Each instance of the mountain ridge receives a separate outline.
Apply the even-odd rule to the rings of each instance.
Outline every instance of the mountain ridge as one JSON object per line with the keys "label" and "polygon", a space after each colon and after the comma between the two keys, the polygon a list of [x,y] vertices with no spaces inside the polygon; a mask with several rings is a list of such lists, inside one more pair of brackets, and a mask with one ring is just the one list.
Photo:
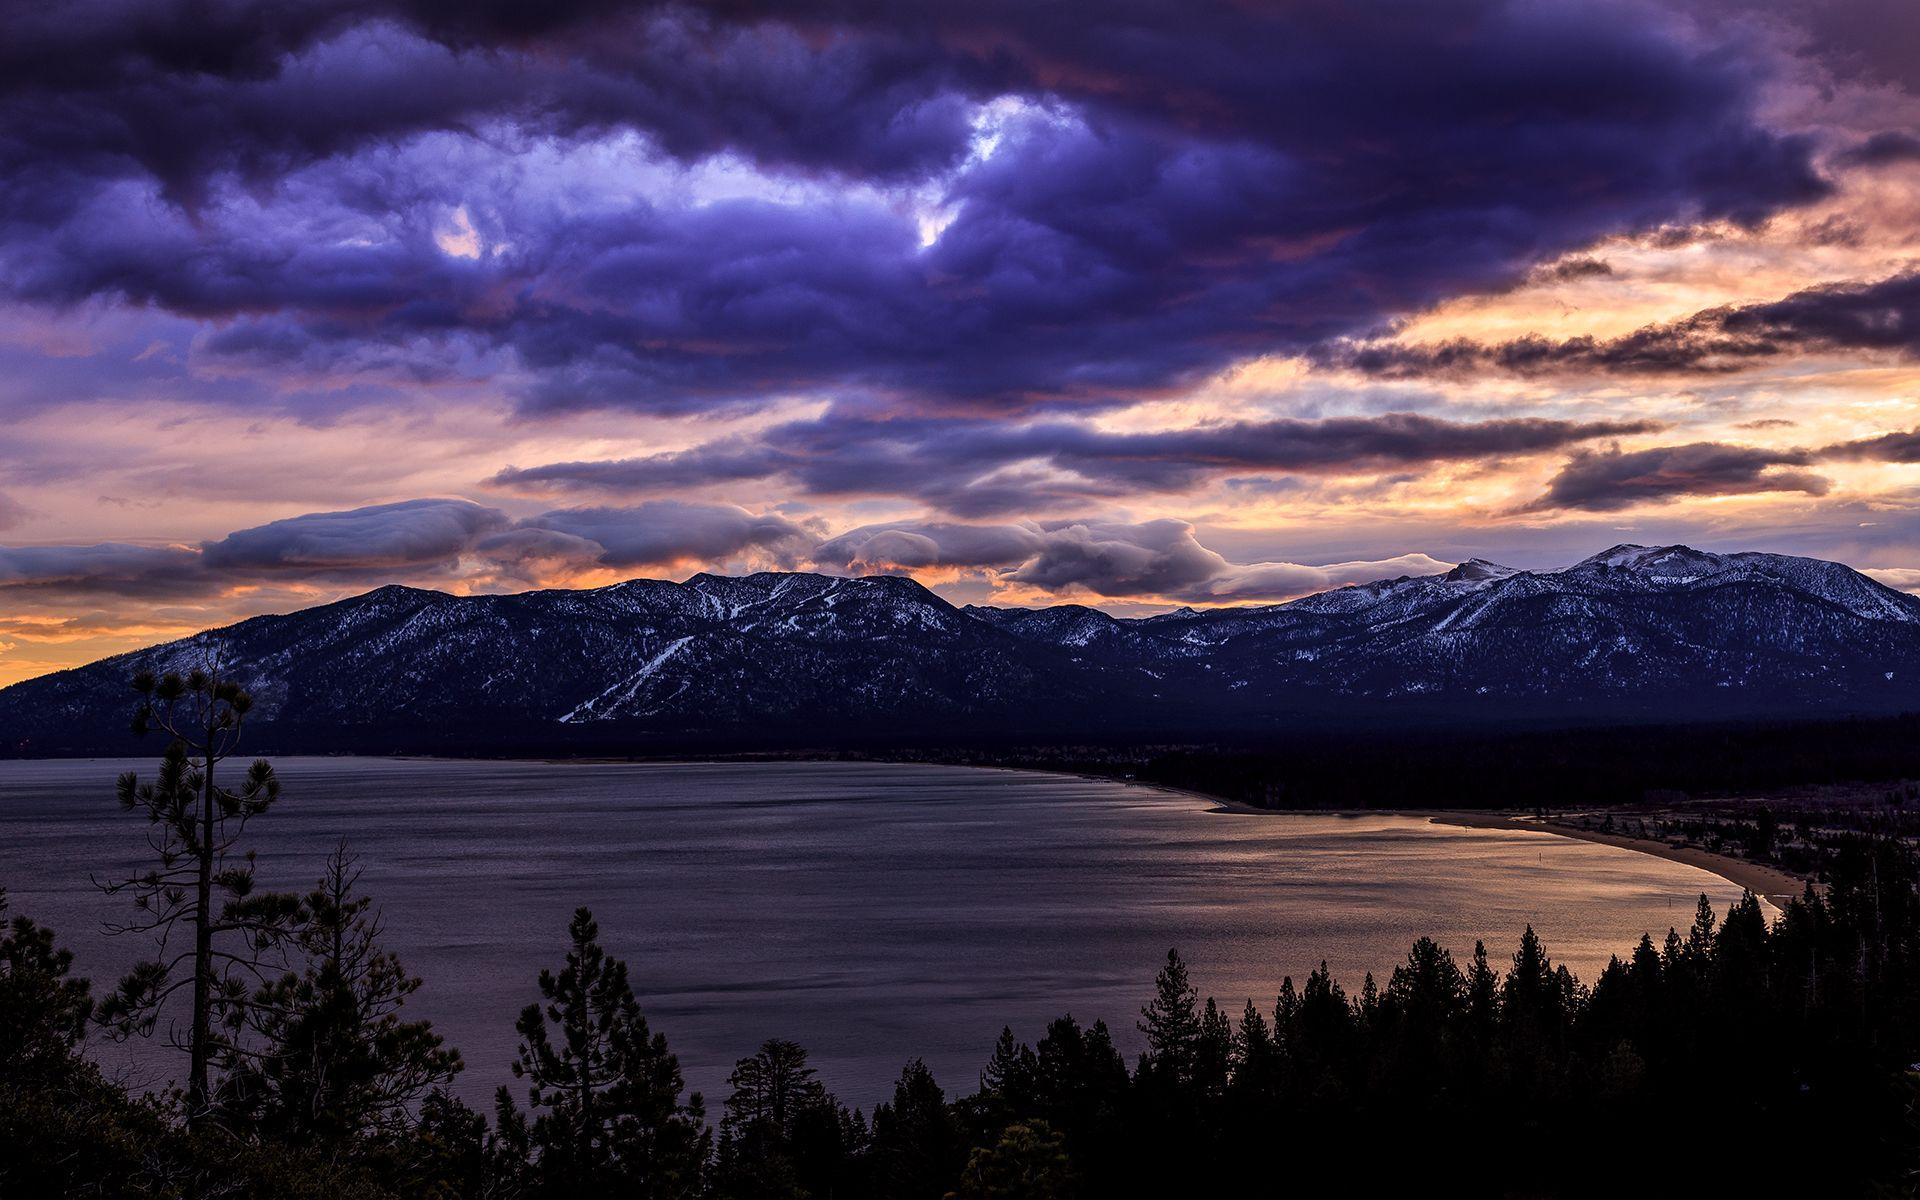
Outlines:
{"label": "mountain ridge", "polygon": [[[1619,545],[1554,571],[1527,571],[1473,558],[1441,574],[1371,581],[1283,603],[1121,617],[1077,603],[1034,608],[955,606],[906,576],[840,577],[797,571],[626,581],[599,588],[465,596],[396,584],[293,613],[263,616],[0,689],[0,722],[10,754],[93,752],[124,743],[125,680],[136,669],[163,671],[195,666],[216,648],[257,699],[256,724],[319,746],[331,730],[494,729],[520,743],[585,736],[753,736],[779,729],[855,735],[864,730],[1263,728],[1314,710],[1376,714],[1624,711],[1673,720],[1719,711],[1842,712],[1920,708],[1920,602],[1840,564],[1773,554]],[[395,749],[430,745],[417,733],[395,733]]]}

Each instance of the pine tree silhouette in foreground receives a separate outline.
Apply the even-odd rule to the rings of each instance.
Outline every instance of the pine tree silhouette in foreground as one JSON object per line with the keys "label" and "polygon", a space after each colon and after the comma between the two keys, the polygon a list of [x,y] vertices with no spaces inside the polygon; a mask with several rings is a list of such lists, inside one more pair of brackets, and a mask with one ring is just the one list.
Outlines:
{"label": "pine tree silhouette in foreground", "polygon": [[[911,1060],[869,1126],[830,1095],[796,1042],[770,1040],[736,1064],[715,1145],[664,1038],[643,1020],[623,963],[607,955],[586,909],[571,920],[564,967],[539,974],[539,998],[517,1021],[525,1110],[503,1089],[493,1125],[439,1088],[454,1060],[425,1027],[399,1017],[415,983],[378,945],[378,925],[343,852],[328,863],[320,886],[295,903],[284,943],[296,965],[257,987],[227,1048],[215,1113],[131,1095],[84,1057],[90,991],[49,932],[20,917],[0,926],[0,1196],[273,1197],[277,1200],[588,1200],[628,1196],[723,1200],[936,1200],[999,1196],[1102,1198],[1272,1194],[1281,1188],[1527,1196],[1604,1194],[1632,1185],[1655,1194],[1909,1194],[1920,1160],[1920,856],[1899,839],[1865,835],[1839,844],[1823,891],[1811,886],[1772,922],[1751,894],[1720,914],[1703,899],[1687,928],[1645,937],[1583,987],[1529,927],[1502,970],[1481,943],[1461,967],[1444,947],[1422,937],[1391,972],[1349,994],[1322,962],[1299,987],[1284,979],[1271,1006],[1237,996],[1238,1020],[1196,988],[1179,953],[1169,953],[1139,1020],[1145,1051],[1131,1072],[1104,1024],[1057,1017],[1031,1047],[1003,1027],[971,1096],[947,1097],[923,1062]],[[1473,1146],[1490,1128],[1502,1131],[1500,1171],[1451,1174],[1408,1146]],[[1651,1185],[1638,1180],[1636,1153],[1663,1155]]]}
{"label": "pine tree silhouette in foreground", "polygon": [[277,801],[281,787],[270,763],[256,760],[233,789],[218,780],[219,767],[235,754],[253,698],[214,662],[183,674],[139,672],[132,683],[141,698],[133,721],[136,733],[158,728],[171,738],[153,781],[142,783],[132,771],[118,778],[120,807],[146,817],[153,864],[137,874],[101,885],[108,894],[131,896],[138,915],[108,931],[151,935],[157,955],[133,968],[102,1005],[100,1015],[119,1037],[152,1034],[171,998],[190,988],[189,1028],[183,1038],[170,1028],[169,1040],[189,1056],[185,1117],[194,1126],[210,1116],[211,1071],[221,1057],[232,1052],[247,1022],[258,986],[273,975],[272,959],[297,922],[297,900],[287,895],[255,892],[253,853],[238,850],[250,822]]}
{"label": "pine tree silhouette in foreground", "polygon": [[724,1104],[714,1170],[715,1195],[742,1200],[855,1194],[860,1156],[864,1153],[868,1136],[863,1118],[839,1105],[818,1080],[803,1048],[794,1042],[774,1038],[737,1064],[729,1080],[731,1093]]}
{"label": "pine tree silhouette in foreground", "polygon": [[336,1151],[361,1143],[392,1139],[410,1127],[424,1095],[449,1083],[461,1068],[461,1060],[424,1021],[401,1020],[400,1009],[422,984],[380,945],[381,925],[368,897],[355,894],[359,872],[343,844],[328,858],[323,876],[305,897],[291,943],[304,958],[301,969],[261,986],[248,1010],[249,1025],[257,1035],[257,1048],[237,1051],[221,1090],[220,1107],[235,1121],[294,1144]]}
{"label": "pine tree silhouette in foreground", "polygon": [[[710,1144],[699,1094],[684,1099],[681,1070],[663,1035],[650,1031],[629,983],[626,963],[605,954],[591,911],[581,907],[569,923],[570,948],[560,972],[541,971],[537,983],[543,1002],[527,1006],[514,1026],[522,1039],[513,1074],[525,1081],[533,1121],[524,1136],[530,1159],[526,1180],[528,1195],[566,1200],[615,1195],[663,1200],[700,1195]],[[513,1128],[523,1123],[504,1087],[499,1102],[502,1124]]]}

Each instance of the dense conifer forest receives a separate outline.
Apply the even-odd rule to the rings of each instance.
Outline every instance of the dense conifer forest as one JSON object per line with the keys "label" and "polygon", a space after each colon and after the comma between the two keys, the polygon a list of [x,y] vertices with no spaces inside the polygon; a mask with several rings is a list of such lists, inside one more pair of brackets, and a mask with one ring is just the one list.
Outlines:
{"label": "dense conifer forest", "polygon": [[[405,1007],[419,983],[382,944],[380,923],[344,846],[322,863],[304,895],[256,889],[248,846],[264,835],[280,787],[269,764],[224,770],[250,705],[243,691],[200,674],[142,681],[141,719],[172,739],[154,777],[121,779],[121,804],[150,830],[151,867],[105,885],[128,902],[123,936],[151,939],[156,954],[110,988],[77,977],[57,935],[22,912],[0,914],[0,1197],[565,1198],[897,1200],[1291,1194],[1304,1188],[1435,1195],[1912,1194],[1920,1169],[1920,861],[1905,840],[1863,833],[1845,838],[1812,886],[1772,921],[1751,894],[1720,914],[1703,898],[1689,927],[1642,938],[1591,980],[1576,979],[1527,928],[1514,946],[1459,953],[1421,937],[1385,977],[1337,981],[1323,968],[1267,997],[1199,997],[1176,948],[1131,1014],[1062,1014],[1030,1043],[1005,1030],[976,1078],[939,1080],[909,1057],[890,1097],[867,1113],[829,1094],[794,1041],[745,1048],[722,1097],[688,1093],[666,1030],[651,1026],[634,993],[647,965],[611,958],[589,910],[554,932],[551,962],[526,964],[526,1008],[499,1016],[518,1033],[518,1060],[488,1113],[454,1097],[459,1054]],[[89,1041],[132,1038],[185,1084],[160,1096],[130,1093],[88,1058]],[[1145,1050],[1128,1062],[1107,1020],[1135,1025]]]}

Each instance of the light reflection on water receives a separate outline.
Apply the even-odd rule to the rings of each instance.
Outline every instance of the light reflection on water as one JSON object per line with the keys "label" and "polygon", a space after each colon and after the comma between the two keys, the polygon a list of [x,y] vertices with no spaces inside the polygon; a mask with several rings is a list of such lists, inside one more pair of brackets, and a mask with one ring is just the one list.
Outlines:
{"label": "light reflection on water", "polygon": [[[514,1014],[533,998],[537,969],[560,963],[571,909],[591,905],[611,951],[628,959],[647,1014],[678,1052],[690,1082],[717,1102],[732,1062],[770,1036],[807,1044],[824,1080],[849,1103],[871,1107],[911,1055],[923,1056],[949,1091],[970,1091],[1002,1023],[1032,1041],[1052,1016],[1105,1017],[1129,1054],[1138,1048],[1134,1019],[1168,946],[1179,946],[1200,986],[1236,1015],[1248,996],[1269,1009],[1283,975],[1301,979],[1323,957],[1352,993],[1370,969],[1383,978],[1417,935],[1431,934],[1464,962],[1480,937],[1500,966],[1530,921],[1552,954],[1588,981],[1641,935],[1687,924],[1703,890],[1723,912],[1739,889],[1697,868],[1551,834],[1455,828],[1408,816],[1223,814],[1190,797],[1125,784],[995,770],[890,764],[550,764],[381,759],[282,758],[283,802],[254,826],[264,885],[305,886],[337,839],[348,838],[387,925],[388,943],[426,983],[411,1004],[466,1055],[460,1091],[477,1104],[508,1078]],[[113,777],[149,761],[0,762],[0,878],[17,912],[53,925],[101,985],[139,953],[134,941],[100,937],[98,923],[125,911],[87,883],[133,867],[143,846],[143,822],[116,809]],[[114,1070],[153,1072],[172,1057],[156,1046],[101,1054]]]}

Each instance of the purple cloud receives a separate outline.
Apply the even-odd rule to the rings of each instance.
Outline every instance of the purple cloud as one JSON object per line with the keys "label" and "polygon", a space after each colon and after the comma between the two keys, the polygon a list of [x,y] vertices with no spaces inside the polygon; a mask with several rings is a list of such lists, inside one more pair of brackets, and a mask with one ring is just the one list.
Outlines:
{"label": "purple cloud", "polygon": [[[620,407],[676,412],[794,393],[862,393],[952,412],[1100,404],[1182,386],[1245,357],[1362,333],[1449,295],[1509,286],[1535,265],[1611,233],[1704,219],[1753,220],[1824,194],[1806,139],[1769,132],[1755,113],[1775,63],[1754,47],[1701,45],[1660,15],[1463,0],[1394,9],[1213,4],[1062,14],[1034,4],[713,7],[560,4],[524,20],[500,9],[422,2],[142,4],[97,0],[85,15],[57,5],[21,13],[0,63],[0,284],[12,298],[59,306],[105,297],[217,324],[199,351],[271,375],[274,366],[429,378],[460,357],[489,359],[527,410]],[[612,153],[658,157],[661,170],[720,161],[761,181],[747,196],[708,202],[631,186],[616,204],[519,169],[530,154]],[[472,253],[449,254],[439,235],[457,205],[475,231]]]}
{"label": "purple cloud", "polygon": [[481,535],[507,526],[506,514],[468,501],[427,499],[373,506],[346,511],[306,514],[235,532],[202,548],[206,567],[220,571],[297,571],[384,570],[442,564],[458,556]]}
{"label": "purple cloud", "polygon": [[1920,429],[1899,431],[1873,437],[1839,443],[1826,447],[1818,452],[1821,458],[1829,459],[1909,463],[1920,462]]}
{"label": "purple cloud", "polygon": [[82,546],[0,547],[0,590],[71,596],[109,594],[133,597],[210,597],[232,587],[291,579],[353,586],[394,579],[540,582],[591,567],[667,567],[690,561],[713,562],[752,552],[777,565],[792,565],[808,553],[818,539],[800,525],[775,513],[758,514],[730,505],[653,501],[633,506],[562,509],[514,523],[499,510],[458,499],[422,499],[342,511],[306,514],[239,531],[197,548],[140,546],[112,543]]}
{"label": "purple cloud", "polygon": [[1602,512],[1696,496],[1721,496],[1790,491],[1822,496],[1832,487],[1827,478],[1799,468],[1816,461],[1813,453],[1801,450],[1778,451],[1718,443],[1702,442],[1632,451],[1585,451],[1576,453],[1550,482],[1546,492],[1522,511],[1537,512],[1568,509]]}
{"label": "purple cloud", "polygon": [[1708,309],[1676,322],[1648,326],[1614,339],[1579,337],[1558,341],[1534,335],[1497,344],[1459,340],[1427,345],[1384,343],[1327,348],[1318,355],[1323,363],[1390,378],[1470,374],[1494,370],[1524,375],[1606,373],[1723,373],[1776,357],[1823,353],[1878,352],[1920,357],[1920,272],[1869,282],[1843,282],[1805,289],[1775,301]]}
{"label": "purple cloud", "polygon": [[761,550],[789,563],[815,540],[796,523],[772,513],[756,514],[733,505],[684,503],[662,500],[629,507],[576,508],[550,512],[522,523],[510,536],[522,537],[530,533],[558,534],[600,548],[594,562],[611,567],[672,564],[688,560],[719,561],[749,550]]}
{"label": "purple cloud", "polygon": [[1106,598],[1156,596],[1203,603],[1273,602],[1349,584],[1399,576],[1442,573],[1452,565],[1420,554],[1319,566],[1285,562],[1233,563],[1197,540],[1193,526],[1181,520],[1163,519],[1136,523],[1084,521],[991,525],[935,522],[883,524],[856,529],[819,545],[813,559],[828,569],[865,572],[949,567],[982,571],[1000,580],[1053,592],[1083,593]]}
{"label": "purple cloud", "polygon": [[881,494],[913,497],[960,516],[976,517],[1064,506],[1151,490],[1186,489],[1225,475],[1270,472],[1321,474],[1495,458],[1560,449],[1591,439],[1655,431],[1662,424],[1646,420],[1574,422],[1539,417],[1460,422],[1407,413],[1316,420],[1284,419],[1222,423],[1171,431],[1117,434],[1063,421],[1014,426],[1003,422],[883,419],[835,410],[820,419],[783,425],[751,439],[737,439],[646,458],[508,468],[494,477],[495,484],[546,492],[646,493],[780,477],[812,496]]}
{"label": "purple cloud", "polygon": [[0,591],[75,596],[109,594],[151,599],[201,594],[207,588],[199,553],[184,548],[135,546],[116,542],[93,545],[0,547]]}

